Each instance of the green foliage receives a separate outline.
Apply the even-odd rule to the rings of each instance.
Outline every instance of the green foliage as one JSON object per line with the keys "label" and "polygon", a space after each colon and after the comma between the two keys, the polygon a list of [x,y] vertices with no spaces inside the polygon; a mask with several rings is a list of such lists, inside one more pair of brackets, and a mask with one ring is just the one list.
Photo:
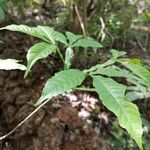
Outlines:
{"label": "green foliage", "polygon": [[70,32],[66,32],[66,35],[69,42],[68,44],[71,48],[73,44],[78,40],[84,37],[80,35],[76,35]]}
{"label": "green foliage", "polygon": [[126,129],[133,139],[134,139],[141,149],[142,149],[142,125],[140,115],[137,106],[133,104],[130,102],[124,100],[124,96],[126,88],[126,87],[120,84],[119,84],[112,79],[108,78],[105,78],[101,76],[93,76],[93,83],[97,93],[98,93],[100,98],[105,106],[117,116],[119,121],[120,126],[121,126]]}
{"label": "green foliage", "polygon": [[104,63],[102,64],[98,64],[95,66],[93,66],[89,69],[83,71],[88,72],[91,74],[94,74],[92,73],[98,69],[100,69],[106,67],[110,65],[113,65],[119,57],[125,55],[126,53],[122,51],[118,51],[113,49],[111,50],[112,56],[113,57]]}
{"label": "green foliage", "polygon": [[5,18],[5,14],[2,8],[0,6],[0,21],[4,19]]}
{"label": "green foliage", "polygon": [[[145,86],[145,88],[149,88],[150,84],[150,72],[142,66],[139,60],[135,59],[121,59],[119,58],[126,54],[123,51],[111,50],[112,58],[102,64],[97,64],[97,65],[83,71],[75,69],[70,69],[71,63],[74,53],[75,47],[84,47],[100,48],[103,46],[93,39],[88,37],[85,37],[81,35],[76,35],[70,32],[63,34],[57,31],[52,28],[45,26],[30,27],[23,25],[12,25],[5,27],[0,29],[0,30],[5,29],[13,31],[18,31],[39,38],[43,42],[33,45],[29,50],[27,54],[27,67],[25,73],[25,77],[26,77],[31,68],[35,63],[38,60],[46,57],[50,54],[54,52],[58,53],[64,65],[64,70],[57,73],[47,81],[43,89],[42,94],[38,101],[37,100],[36,106],[42,104],[46,100],[63,93],[64,92],[69,90],[74,89],[82,84],[83,80],[88,76],[93,77],[93,85],[101,100],[106,107],[116,115],[119,121],[121,127],[125,128],[141,149],[142,149],[142,125],[140,115],[137,107],[130,101],[126,101],[127,94],[125,97],[126,86],[118,83],[112,78],[119,77],[127,79],[130,83],[136,87],[139,85],[141,86]],[[61,49],[59,49],[59,43],[66,49],[65,58],[63,56]],[[119,63],[124,66],[120,67]],[[25,68],[21,69],[24,70]]]}
{"label": "green foliage", "polygon": [[74,47],[84,47],[84,48],[88,47],[99,48],[100,47],[101,49],[102,45],[94,40],[95,39],[89,38],[82,38],[80,39],[71,46]]}
{"label": "green foliage", "polygon": [[[136,86],[130,86],[127,88],[127,92],[125,96],[125,97],[131,101],[133,101],[139,99],[149,98],[150,96],[149,89],[150,91],[150,80],[149,82],[150,73],[147,69],[143,67],[140,60],[138,59],[119,59],[121,53],[123,54],[123,52],[117,52],[116,50],[111,50],[113,56],[112,59],[109,60],[103,64],[99,64],[90,68],[91,69],[85,70],[85,72],[89,72],[90,75],[104,75],[108,77],[118,77],[125,78],[131,83]],[[120,68],[120,66],[117,66],[118,63],[120,63],[126,67],[124,68]]]}
{"label": "green foliage", "polygon": [[69,41],[68,46],[73,47],[81,47],[88,48],[86,47],[101,48],[102,46],[102,45],[93,39],[88,37],[85,37],[80,35],[76,35],[70,32],[66,32],[66,34],[68,41]]}
{"label": "green foliage", "polygon": [[26,68],[24,65],[17,63],[21,61],[14,59],[3,59],[5,60],[1,59],[0,60],[0,69],[7,70],[12,70],[17,69],[22,70],[26,70]]}
{"label": "green foliage", "polygon": [[143,79],[141,82],[141,79],[136,76],[135,75],[130,73],[128,70],[119,68],[120,67],[114,66],[107,66],[109,67],[105,67],[99,68],[95,71],[89,74],[94,75],[99,74],[104,75],[110,77],[122,77],[127,79],[131,81],[130,82],[134,84],[134,83],[138,81],[139,82],[143,83]]}
{"label": "green foliage", "polygon": [[94,71],[93,71],[89,74],[94,75],[99,74],[104,75],[110,77],[121,77],[125,78],[131,82],[132,83],[136,85],[140,85],[140,83],[146,85],[147,85],[144,80],[132,73],[128,70],[124,69],[126,68],[122,69],[119,67],[115,65],[111,64],[110,65],[105,67],[103,66],[104,67],[99,67]]}
{"label": "green foliage", "polygon": [[109,142],[111,146],[112,150],[117,150],[115,149],[119,150],[130,149],[128,150],[133,149],[135,149],[135,145],[133,141],[129,136],[127,139],[125,131],[120,127],[118,121],[116,121],[114,122],[113,123],[110,133],[111,131],[111,136],[109,138]]}
{"label": "green foliage", "polygon": [[69,69],[71,65],[71,61],[74,55],[73,50],[71,47],[69,47],[66,49],[65,56],[65,68]]}
{"label": "green foliage", "polygon": [[55,31],[54,35],[55,33],[55,36],[54,37],[56,41],[58,41],[62,43],[63,44],[68,45],[66,38],[62,33]]}
{"label": "green foliage", "polygon": [[118,51],[114,49],[111,50],[112,55],[112,59],[116,59],[115,60],[120,57],[126,54],[126,52],[122,51]]}
{"label": "green foliage", "polygon": [[5,19],[5,12],[7,9],[7,0],[0,0],[0,21]]}
{"label": "green foliage", "polygon": [[6,29],[12,31],[16,31],[20,32],[36,37],[41,39],[45,41],[46,42],[50,42],[54,43],[54,39],[53,41],[54,35],[54,29],[46,26],[45,26],[29,27],[25,25],[9,25],[3,28],[1,28],[1,30]]}
{"label": "green foliage", "polygon": [[45,58],[50,54],[53,52],[55,52],[57,47],[55,45],[46,43],[45,42],[41,42],[41,43],[36,44],[33,46],[28,50],[27,59],[28,63],[27,64],[27,68],[25,73],[25,77],[26,77],[31,68],[37,60],[44,58]]}
{"label": "green foliage", "polygon": [[141,99],[146,99],[150,98],[150,87],[146,87],[140,84],[137,84],[137,86],[130,86],[128,87],[128,91],[125,96],[126,96],[126,98],[132,101],[138,100]]}
{"label": "green foliage", "polygon": [[85,79],[85,75],[82,71],[75,69],[70,69],[68,70],[64,70],[59,72],[55,74],[55,76],[49,79],[46,83],[41,96],[39,100],[37,101],[36,105],[39,105],[40,104],[45,100],[52,97],[56,96],[74,88],[81,84],[84,79]]}
{"label": "green foliage", "polygon": [[129,69],[135,74],[145,81],[145,84],[148,86],[150,86],[150,73],[147,69],[142,66],[140,62],[134,59],[124,59],[120,61],[121,63]]}
{"label": "green foliage", "polygon": [[73,47],[81,47],[88,48],[86,47],[100,48],[103,46],[98,42],[91,38],[82,36],[80,35],[76,35],[70,32],[66,32],[66,34],[68,41],[69,41],[68,46]]}

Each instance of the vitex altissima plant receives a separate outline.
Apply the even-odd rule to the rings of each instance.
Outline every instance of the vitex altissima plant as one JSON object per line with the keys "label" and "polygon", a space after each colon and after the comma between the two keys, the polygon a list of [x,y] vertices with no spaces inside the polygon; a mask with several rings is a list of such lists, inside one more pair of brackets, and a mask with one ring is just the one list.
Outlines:
{"label": "vitex altissima plant", "polygon": [[[96,48],[100,48],[103,46],[93,39],[88,37],[85,37],[81,35],[76,35],[70,32],[63,34],[47,26],[43,26],[31,27],[24,25],[10,25],[0,29],[1,30],[5,29],[12,31],[17,31],[39,38],[41,41],[30,48],[27,53],[27,65],[26,67],[20,64],[16,60],[0,60],[0,69],[11,69],[10,66],[2,65],[9,61],[9,64],[12,64],[12,69],[20,69],[25,70],[24,78],[25,76],[26,78],[33,65],[40,59],[46,58],[49,55],[53,53],[58,53],[64,65],[64,69],[57,73],[47,81],[44,87],[41,96],[34,106],[39,106],[48,99],[63,93],[69,90],[82,89],[82,87],[79,87],[85,79],[90,75],[93,79],[93,89],[88,89],[84,88],[84,90],[96,92],[104,105],[117,116],[119,123],[121,127],[125,128],[130,135],[135,141],[138,145],[141,150],[142,148],[142,124],[140,114],[137,106],[130,101],[126,99],[125,94],[126,90],[126,86],[115,81],[113,77],[119,77],[127,79],[129,82],[135,86],[140,85],[144,87],[150,87],[150,73],[147,69],[143,67],[139,59],[124,59],[119,58],[126,54],[123,51],[111,50],[112,58],[102,64],[98,64],[88,69],[82,71],[77,69],[70,69],[71,65],[71,61],[73,57],[75,48],[77,47],[81,47],[85,48],[89,47]],[[65,59],[57,43],[61,43],[66,48]],[[123,65],[125,67],[119,67]]]}

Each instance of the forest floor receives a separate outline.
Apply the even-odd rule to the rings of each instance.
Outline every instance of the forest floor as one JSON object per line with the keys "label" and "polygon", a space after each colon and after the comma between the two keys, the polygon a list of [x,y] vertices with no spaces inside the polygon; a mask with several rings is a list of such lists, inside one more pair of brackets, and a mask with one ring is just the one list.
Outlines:
{"label": "forest floor", "polygon": [[[102,113],[106,115],[100,119],[95,117],[94,119],[92,118],[93,123],[88,124],[78,116],[78,109],[71,106],[67,97],[61,95],[54,98],[42,108],[33,116],[28,120],[17,130],[13,134],[2,141],[0,141],[0,150],[68,150],[105,150],[111,149],[105,138],[110,133],[112,123],[115,119],[114,115],[111,114],[105,107],[99,104],[101,114]],[[35,109],[34,104],[39,97],[42,89],[47,79],[51,76],[62,67],[59,59],[55,56],[51,56],[45,62],[44,60],[40,61],[34,65],[32,73],[25,80],[23,77],[23,72],[19,71],[0,71],[0,136],[1,136],[7,133],[11,130],[26,117]],[[22,34],[3,31],[0,35],[0,40],[5,43],[1,43],[0,52],[0,58],[15,58],[23,61],[24,65],[27,62],[25,57],[28,49],[37,41]],[[137,103],[143,116],[148,120],[150,120],[150,115],[148,110],[150,109],[150,105],[149,101],[137,101]],[[128,56],[133,57],[138,57],[144,59],[149,59],[150,55],[147,53],[136,52],[134,51]],[[91,97],[98,97],[92,93],[78,92],[74,93],[74,95],[82,100],[85,95],[89,95]],[[46,63],[50,61],[53,62],[53,68],[49,69]],[[80,63],[74,62],[74,66],[80,67]],[[102,52],[100,57],[106,55],[106,51],[105,53]],[[101,61],[104,61],[109,55],[108,56]]]}

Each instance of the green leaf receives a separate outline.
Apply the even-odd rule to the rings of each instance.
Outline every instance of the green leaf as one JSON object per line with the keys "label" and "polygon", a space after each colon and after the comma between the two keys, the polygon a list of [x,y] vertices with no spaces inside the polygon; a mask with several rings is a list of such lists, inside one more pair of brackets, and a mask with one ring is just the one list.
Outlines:
{"label": "green leaf", "polygon": [[7,70],[15,70],[13,69],[25,70],[26,68],[24,65],[17,63],[21,61],[14,59],[3,59],[5,60],[0,59],[0,69]]}
{"label": "green leaf", "polygon": [[140,84],[135,85],[137,86],[128,86],[127,91],[128,89],[128,91],[125,96],[127,100],[128,99],[131,101],[142,99],[146,99],[150,98],[150,88],[148,88]]}
{"label": "green leaf", "polygon": [[105,62],[102,64],[98,64],[94,66],[93,66],[89,69],[84,70],[84,72],[88,73],[89,71],[90,73],[91,74],[98,69],[100,69],[107,66],[111,65],[115,63],[115,60],[111,59],[109,59],[109,60]]}
{"label": "green leaf", "polygon": [[73,44],[74,43],[78,40],[84,37],[81,35],[76,35],[70,32],[66,32],[66,35],[69,42],[69,46],[72,46]]}
{"label": "green leaf", "polygon": [[119,58],[121,56],[125,55],[127,53],[123,51],[114,50],[116,49],[111,49],[112,57],[115,59]]}
{"label": "green leaf", "polygon": [[142,118],[143,125],[149,128],[150,130],[150,121],[145,119],[146,118]]}
{"label": "green leaf", "polygon": [[42,92],[42,94],[40,98],[35,105],[39,105],[40,104],[44,101],[49,98],[51,98],[58,95],[63,93],[68,90],[70,90],[81,84],[84,79],[85,79],[85,75],[82,71],[75,69],[72,69],[68,70],[64,70],[57,73],[52,78],[48,79]]}
{"label": "green leaf", "polygon": [[138,91],[130,91],[132,92],[127,92],[125,96],[127,100],[128,99],[131,101],[135,101],[136,100],[145,98],[143,93],[142,93]]}
{"label": "green leaf", "polygon": [[136,61],[134,60],[136,59],[131,60],[133,59],[125,59],[123,60],[119,60],[120,64],[121,63],[135,74],[144,80],[146,85],[150,87],[150,71],[149,71],[141,65],[142,64]]}
{"label": "green leaf", "polygon": [[40,26],[34,27],[30,27],[26,25],[17,25],[13,24],[15,25],[9,25],[5,27],[1,28],[0,29],[0,30],[7,29],[5,30],[16,31],[21,32],[27,34],[41,39],[47,42],[52,42],[52,43],[56,42],[54,40],[55,33],[54,35],[55,32],[54,29],[47,26]]}
{"label": "green leaf", "polygon": [[36,44],[30,48],[27,54],[27,62],[28,60],[27,64],[27,68],[24,76],[25,78],[29,72],[31,68],[37,60],[44,58],[46,58],[50,53],[51,55],[51,53],[56,51],[56,46],[54,45],[43,42]]}
{"label": "green leaf", "polygon": [[137,106],[133,104],[130,102],[124,100],[124,96],[126,88],[125,86],[120,84],[109,78],[105,78],[101,76],[93,76],[93,84],[100,98],[105,106],[117,116],[121,127],[125,128],[131,136],[136,142],[141,149],[142,149],[142,125],[140,115]]}
{"label": "green leaf", "polygon": [[80,39],[76,41],[78,42],[76,42],[71,46],[74,47],[82,47],[87,48],[88,47],[99,48],[103,47],[100,43],[96,41],[92,38],[86,37]]}
{"label": "green leaf", "polygon": [[107,66],[112,65],[115,63],[116,63],[118,57],[122,56],[127,53],[123,51],[118,51],[114,49],[111,50],[112,56],[112,58],[102,64],[98,64],[94,66],[93,66],[89,69],[84,70],[84,72],[91,72],[92,75],[92,72],[98,69],[100,69]]}
{"label": "green leaf", "polygon": [[66,69],[69,69],[71,65],[71,61],[74,55],[73,50],[71,47],[69,47],[66,49],[65,58],[65,63]]}
{"label": "green leaf", "polygon": [[68,45],[68,44],[65,36],[61,33],[57,31],[55,31],[55,40],[60,42],[66,45],[67,47]]}
{"label": "green leaf", "polygon": [[6,0],[0,0],[0,6],[5,12],[7,9],[7,5],[8,1]]}
{"label": "green leaf", "polygon": [[54,44],[55,44],[55,35],[56,37],[54,29],[47,26],[38,26],[36,27],[30,27],[31,29],[34,28],[36,28],[34,29],[38,31],[36,32],[40,32],[43,36],[43,37],[45,37],[40,39],[44,39],[42,40],[49,42],[46,40],[48,40]]}
{"label": "green leaf", "polygon": [[5,19],[5,14],[2,8],[0,6],[0,21]]}
{"label": "green leaf", "polygon": [[138,85],[136,84],[142,83],[140,84],[145,84],[145,82],[140,78],[128,71],[124,69],[122,69],[118,67],[113,66],[110,66],[106,67],[100,67],[95,71],[91,72],[90,75],[99,75],[97,74],[105,75],[109,77],[123,77],[130,81],[132,83]]}
{"label": "green leaf", "polygon": [[67,41],[65,36],[61,33],[56,31],[52,28],[47,26],[40,26],[34,27],[30,27],[26,25],[17,25],[13,24],[15,25],[9,25],[5,27],[1,28],[0,29],[1,30],[6,29],[12,31],[16,31],[20,32],[36,37],[41,39],[47,42],[51,42],[51,43],[55,44],[55,41],[58,41],[66,45],[67,45]]}
{"label": "green leaf", "polygon": [[120,69],[117,69],[113,66],[109,66],[107,67],[103,68],[105,67],[99,68],[95,71],[90,74],[98,74],[105,75],[109,77],[121,77],[130,78],[133,76],[130,74],[128,73],[130,72],[126,73],[128,72],[122,69],[118,70]]}

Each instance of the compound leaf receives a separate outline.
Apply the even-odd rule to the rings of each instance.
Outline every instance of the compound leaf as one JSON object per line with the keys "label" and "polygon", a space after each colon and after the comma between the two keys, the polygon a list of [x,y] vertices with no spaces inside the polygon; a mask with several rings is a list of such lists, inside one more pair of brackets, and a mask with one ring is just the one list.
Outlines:
{"label": "compound leaf", "polygon": [[0,59],[0,69],[7,70],[15,70],[13,69],[25,70],[26,68],[24,65],[17,63],[21,61],[14,59],[3,59],[5,60]]}
{"label": "compound leaf", "polygon": [[51,55],[51,53],[56,51],[56,46],[54,45],[43,42],[36,44],[30,48],[27,55],[27,59],[28,63],[27,62],[27,67],[24,77],[26,77],[29,72],[31,68],[37,60],[44,58],[46,58],[50,53]]}
{"label": "compound leaf", "polygon": [[126,87],[125,86],[118,83],[112,79],[108,78],[105,78],[101,76],[93,76],[93,84],[95,88],[97,93],[98,93],[100,98],[105,106],[117,116],[121,127],[125,128],[133,139],[134,139],[140,148],[142,149],[142,125],[140,115],[137,106],[132,103],[125,100],[124,101],[124,96]]}
{"label": "compound leaf", "polygon": [[84,79],[85,79],[85,75],[82,71],[75,69],[71,69],[67,70],[64,70],[57,73],[52,78],[48,79],[42,92],[42,94],[40,98],[35,105],[39,105],[40,104],[44,101],[49,98],[51,98],[60,94],[64,93],[65,91],[70,90],[81,84]]}

